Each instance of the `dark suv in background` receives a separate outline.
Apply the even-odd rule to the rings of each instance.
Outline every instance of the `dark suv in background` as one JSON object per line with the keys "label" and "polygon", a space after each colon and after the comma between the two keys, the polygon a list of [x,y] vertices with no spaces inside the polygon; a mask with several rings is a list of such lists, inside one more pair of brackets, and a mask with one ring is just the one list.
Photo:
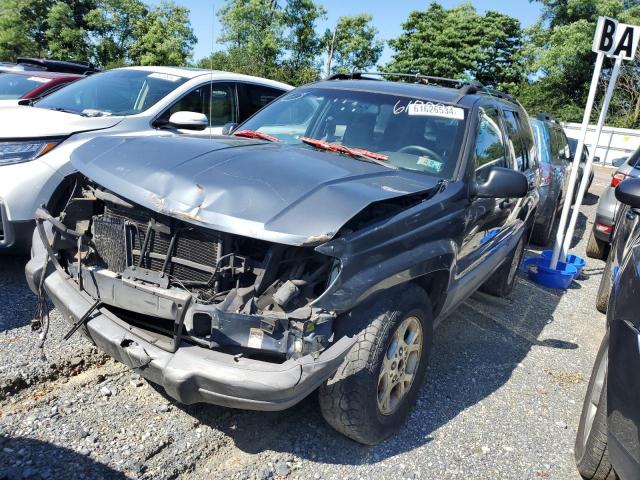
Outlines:
{"label": "dark suv in background", "polygon": [[[71,162],[82,175],[60,219],[52,218],[43,208],[37,212],[37,236],[26,274],[33,291],[47,293],[61,313],[106,352],[164,388],[169,395],[184,403],[204,402],[246,409],[282,410],[296,403],[319,387],[320,408],[326,420],[339,431],[360,443],[376,444],[399,429],[414,404],[424,378],[435,326],[478,288],[499,297],[511,293],[538,206],[538,169],[532,131],[526,111],[512,97],[475,85],[411,74],[401,83],[355,73],[297,88],[277,99],[234,130],[233,135],[204,139],[177,137],[98,136],[74,151]],[[42,269],[48,254],[56,269]]]}
{"label": "dark suv in background", "polygon": [[571,154],[567,138],[560,124],[552,119],[547,115],[539,114],[535,119],[531,119],[540,167],[540,202],[537,212],[535,225],[532,236],[532,241],[538,245],[545,246],[549,243],[557,215],[561,210],[564,203],[569,179],[571,164]]}

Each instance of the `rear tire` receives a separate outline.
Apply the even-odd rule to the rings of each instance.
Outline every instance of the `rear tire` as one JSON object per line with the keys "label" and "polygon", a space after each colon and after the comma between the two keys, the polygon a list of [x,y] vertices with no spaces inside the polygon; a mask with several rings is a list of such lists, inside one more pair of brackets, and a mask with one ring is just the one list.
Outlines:
{"label": "rear tire", "polygon": [[[432,342],[433,320],[430,301],[424,290],[412,283],[376,295],[375,300],[342,316],[338,321],[336,333],[342,335],[356,335],[357,340],[334,375],[319,388],[319,403],[323,417],[335,430],[360,443],[374,446],[399,430],[413,407],[423,382]],[[418,332],[421,338],[419,349],[417,345]]]}
{"label": "rear tire", "polygon": [[600,312],[606,315],[612,286],[612,259],[611,254],[607,257],[607,262],[605,266],[599,286],[596,298],[596,309]]}
{"label": "rear tire", "polygon": [[596,237],[594,232],[592,228],[588,242],[586,248],[586,253],[589,258],[604,260],[607,255],[609,246],[607,242],[601,240]]}
{"label": "rear tire", "polygon": [[528,233],[526,230],[514,250],[504,261],[502,265],[498,268],[480,288],[483,291],[494,296],[501,297],[505,297],[509,295],[513,289],[517,275],[517,271],[522,259],[524,252],[525,239]]}
{"label": "rear tire", "polygon": [[608,335],[605,336],[598,352],[586,394],[575,443],[575,456],[577,468],[581,476],[586,480],[613,480],[617,478],[609,459],[607,441],[607,369]]}

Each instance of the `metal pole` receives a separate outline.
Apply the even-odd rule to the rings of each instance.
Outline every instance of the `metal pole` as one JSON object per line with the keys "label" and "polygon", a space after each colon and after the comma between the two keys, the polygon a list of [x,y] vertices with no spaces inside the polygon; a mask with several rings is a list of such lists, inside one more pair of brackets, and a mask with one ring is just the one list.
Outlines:
{"label": "metal pole", "polygon": [[619,74],[621,65],[623,61],[622,57],[618,57],[615,62],[597,124],[595,136],[595,144],[591,151],[585,166],[583,176],[579,188],[575,204],[563,244],[560,259],[564,261],[571,244],[580,208],[588,183],[593,161],[599,141],[603,126],[606,119],[609,106]]}
{"label": "metal pole", "polygon": [[584,149],[584,140],[585,140],[598,83],[605,54],[600,51],[597,56],[591,84],[583,117],[581,131],[574,157],[567,191],[560,219],[553,251],[550,267],[555,269],[561,252],[569,211],[575,188],[581,156]]}

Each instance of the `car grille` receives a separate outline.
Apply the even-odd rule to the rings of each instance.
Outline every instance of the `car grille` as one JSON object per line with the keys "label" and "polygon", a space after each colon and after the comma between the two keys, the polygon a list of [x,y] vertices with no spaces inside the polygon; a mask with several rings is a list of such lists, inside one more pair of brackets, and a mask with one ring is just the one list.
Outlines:
{"label": "car grille", "polygon": [[[134,265],[154,271],[167,273],[171,278],[188,283],[205,283],[211,278],[221,254],[222,246],[222,235],[218,232],[201,228],[173,219],[156,214],[150,210],[140,207],[132,209],[115,205],[105,207],[104,214],[93,217],[93,240],[99,264],[117,273],[122,273],[127,266]],[[172,253],[167,257],[170,249]]]}

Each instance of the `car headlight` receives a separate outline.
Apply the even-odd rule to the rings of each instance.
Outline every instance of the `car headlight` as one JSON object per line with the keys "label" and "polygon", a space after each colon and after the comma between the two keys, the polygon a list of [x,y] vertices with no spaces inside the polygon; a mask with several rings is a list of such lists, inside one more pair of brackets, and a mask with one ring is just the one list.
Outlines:
{"label": "car headlight", "polygon": [[47,139],[45,140],[13,141],[7,142],[0,142],[0,165],[5,165],[25,162],[33,160],[47,153],[60,143],[62,139]]}

